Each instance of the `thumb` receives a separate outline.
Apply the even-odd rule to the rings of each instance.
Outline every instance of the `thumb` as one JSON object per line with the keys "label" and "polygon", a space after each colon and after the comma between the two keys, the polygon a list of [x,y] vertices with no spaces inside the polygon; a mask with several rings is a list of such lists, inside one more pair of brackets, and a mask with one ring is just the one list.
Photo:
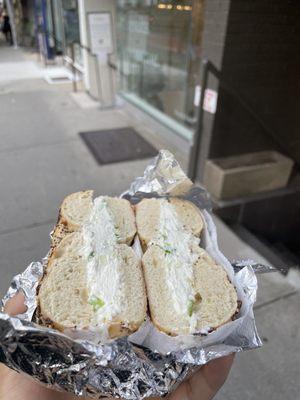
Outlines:
{"label": "thumb", "polygon": [[15,296],[8,300],[5,305],[4,310],[6,313],[12,316],[23,313],[26,311],[25,300],[24,294],[22,292],[18,292]]}

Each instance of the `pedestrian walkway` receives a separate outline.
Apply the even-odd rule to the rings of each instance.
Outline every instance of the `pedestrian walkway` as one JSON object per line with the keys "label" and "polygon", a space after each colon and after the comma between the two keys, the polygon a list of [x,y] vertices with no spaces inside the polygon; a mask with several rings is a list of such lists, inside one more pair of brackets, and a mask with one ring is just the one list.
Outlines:
{"label": "pedestrian walkway", "polygon": [[25,53],[20,48],[16,49],[12,46],[8,46],[4,39],[0,33],[0,63],[5,62],[19,62],[24,60],[25,58]]}
{"label": "pedestrian walkway", "polygon": [[15,49],[11,47],[0,46],[0,84],[3,83],[13,82],[25,80],[44,79],[49,82],[51,82],[51,77],[59,77],[61,82],[61,77],[64,76],[69,82],[72,78],[72,73],[65,66],[48,66],[47,68],[39,63],[37,61],[37,56],[29,53],[27,54],[20,49]]}
{"label": "pedestrian walkway", "polygon": [[29,79],[42,78],[43,76],[43,72],[42,68],[39,68],[35,62],[29,61],[15,61],[13,62],[6,62],[0,63],[0,83],[3,82],[19,80],[25,79]]}
{"label": "pedestrian walkway", "polygon": [[41,78],[43,70],[37,63],[32,60],[28,59],[30,57],[25,53],[20,48],[16,49],[10,46],[7,46],[0,42],[0,84],[2,83],[19,80]]}
{"label": "pedestrian walkway", "polygon": [[[118,195],[127,188],[134,178],[142,174],[149,159],[99,166],[79,137],[78,132],[132,126],[149,140],[157,149],[168,146],[162,138],[155,135],[143,118],[136,118],[123,107],[103,111],[98,108],[81,108],[71,95],[71,85],[49,85],[39,77],[20,79],[19,71],[23,63],[29,61],[21,51],[14,53],[0,47],[0,161],[0,184],[1,190],[0,213],[0,297],[4,293],[12,276],[24,269],[30,261],[42,259],[49,247],[49,234],[56,220],[58,207],[64,196],[74,191],[92,188],[96,194]],[[217,396],[216,400],[259,400],[263,399],[282,400],[294,400],[299,398],[300,333],[299,320],[300,293],[279,274],[259,276],[259,290],[256,314],[258,329],[265,343],[262,349],[238,355],[229,380]],[[267,263],[259,254],[242,241],[221,221],[216,217],[220,247],[228,258],[250,258]],[[184,154],[177,151],[176,155],[186,168],[187,160]],[[15,74],[10,73],[11,63],[15,64]],[[19,59],[11,60],[18,54]]]}

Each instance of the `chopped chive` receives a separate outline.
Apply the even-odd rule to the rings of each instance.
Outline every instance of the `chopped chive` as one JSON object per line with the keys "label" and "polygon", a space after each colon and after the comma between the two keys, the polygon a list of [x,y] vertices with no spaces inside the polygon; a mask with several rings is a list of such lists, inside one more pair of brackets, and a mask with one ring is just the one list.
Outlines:
{"label": "chopped chive", "polygon": [[170,254],[173,252],[169,249],[165,249],[165,254]]}
{"label": "chopped chive", "polygon": [[95,252],[93,251],[89,254],[88,258],[90,259],[94,257],[95,256]]}
{"label": "chopped chive", "polygon": [[101,308],[105,305],[105,303],[101,298],[97,297],[94,297],[88,301],[89,304],[93,306],[93,310],[94,312]]}
{"label": "chopped chive", "polygon": [[188,305],[188,313],[189,317],[191,317],[194,311],[194,309],[195,301],[193,300],[189,300]]}

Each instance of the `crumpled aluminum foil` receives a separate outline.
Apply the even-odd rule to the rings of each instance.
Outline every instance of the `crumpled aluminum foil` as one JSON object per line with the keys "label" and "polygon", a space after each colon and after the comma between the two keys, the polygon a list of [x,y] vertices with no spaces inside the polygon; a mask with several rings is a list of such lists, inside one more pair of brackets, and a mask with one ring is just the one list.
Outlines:
{"label": "crumpled aluminum foil", "polygon": [[209,196],[203,188],[196,187],[188,180],[171,153],[162,149],[156,158],[146,169],[143,177],[137,178],[122,196],[128,198],[134,203],[145,197],[178,196],[191,200],[201,209],[205,220],[205,230],[202,245],[226,270],[237,288],[238,296],[243,303],[235,320],[208,334],[188,335],[172,338],[163,333],[157,331],[149,320],[135,333],[127,338],[122,338],[106,344],[96,344],[88,340],[75,340],[66,335],[55,330],[36,325],[32,321],[36,305],[36,289],[47,259],[31,263],[23,273],[16,276],[3,300],[3,305],[20,290],[24,293],[27,309],[24,314],[13,317],[8,316],[3,309],[0,315],[0,361],[16,371],[23,372],[46,384],[50,387],[97,399],[113,397],[133,400],[142,399],[152,396],[163,396],[175,389],[180,382],[197,367],[209,361],[232,353],[260,347],[262,344],[257,332],[253,312],[253,305],[256,299],[257,281],[253,269],[246,263],[243,269],[239,263],[239,272],[235,273],[230,263],[218,249],[215,226],[209,213],[210,205]]}

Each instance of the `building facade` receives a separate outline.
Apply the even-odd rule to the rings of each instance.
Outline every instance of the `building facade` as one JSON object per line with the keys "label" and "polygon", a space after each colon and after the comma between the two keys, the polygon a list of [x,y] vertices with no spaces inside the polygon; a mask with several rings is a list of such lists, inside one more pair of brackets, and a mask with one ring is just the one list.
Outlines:
{"label": "building facade", "polygon": [[204,13],[204,4],[203,0],[171,1],[128,1],[118,0],[117,5],[117,23],[116,28],[119,78],[120,84],[119,88],[120,92],[126,99],[150,114],[177,133],[190,140],[192,136],[196,121],[195,91],[198,76],[201,57],[201,43]]}
{"label": "building facade", "polygon": [[[113,104],[114,96],[118,94],[168,128],[174,135],[178,135],[191,144],[195,136],[199,136],[199,155],[196,167],[196,179],[202,180],[204,168],[207,159],[265,150],[277,150],[294,160],[296,180],[291,181],[289,187],[275,194],[271,204],[269,198],[257,200],[246,199],[240,204],[236,201],[219,207],[219,213],[228,223],[239,223],[274,242],[280,235],[280,240],[295,246],[294,240],[300,224],[300,181],[298,172],[300,161],[299,110],[300,104],[299,95],[300,5],[298,1],[264,0],[243,1],[235,0],[77,0],[47,0],[54,16],[51,29],[62,43],[62,51],[66,52],[67,44],[74,41],[80,43],[78,52],[86,89],[94,98],[98,98],[104,106]],[[199,124],[199,104],[205,59],[215,68],[207,72],[206,88],[209,92]],[[253,218],[259,211],[264,214],[264,218]]]}

